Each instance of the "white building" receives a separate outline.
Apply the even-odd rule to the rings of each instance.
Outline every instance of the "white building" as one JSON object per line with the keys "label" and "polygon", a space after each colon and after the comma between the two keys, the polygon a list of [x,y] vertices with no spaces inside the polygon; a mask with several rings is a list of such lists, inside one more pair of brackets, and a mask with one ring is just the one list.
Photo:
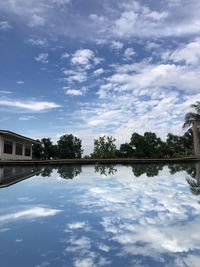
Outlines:
{"label": "white building", "polygon": [[17,134],[16,133],[4,130],[0,130],[0,160],[31,160],[32,158],[32,144],[34,143],[38,143],[38,142],[30,138]]}

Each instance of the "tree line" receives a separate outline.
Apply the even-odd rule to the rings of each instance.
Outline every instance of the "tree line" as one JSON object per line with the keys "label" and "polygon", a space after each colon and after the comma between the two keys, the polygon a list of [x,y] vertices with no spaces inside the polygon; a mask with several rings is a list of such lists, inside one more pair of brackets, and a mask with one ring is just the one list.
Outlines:
{"label": "tree line", "polygon": [[[94,147],[93,152],[89,155],[85,156],[85,158],[100,158],[104,159],[113,158],[167,158],[191,156],[194,154],[193,147],[193,132],[191,128],[181,136],[168,133],[166,141],[162,141],[154,132],[146,132],[142,135],[135,132],[131,135],[130,141],[120,145],[119,149],[115,146],[116,139],[111,136],[104,136],[94,139]],[[72,159],[81,158],[83,154],[82,144],[82,140],[72,134],[65,134],[59,138],[57,144],[53,144],[50,138],[42,138],[39,144],[33,144],[33,159]],[[183,128],[190,128],[194,121],[200,121],[200,101],[198,101],[190,107],[194,109],[194,112],[190,112],[186,114]]]}
{"label": "tree line", "polygon": [[[146,132],[142,135],[134,132],[131,137],[129,142],[124,143],[120,145],[119,150],[115,144],[117,140],[111,136],[104,136],[94,139],[94,145],[93,152],[89,155],[84,156],[84,158],[95,158],[99,159],[118,158],[163,158],[180,157],[189,156],[193,155],[193,136],[192,131],[190,128],[185,134],[181,136],[168,133],[166,141],[162,141],[155,133],[151,132]],[[62,136],[61,136],[57,143],[58,144],[53,144],[50,138],[43,138],[37,141],[41,142],[33,145],[33,158],[36,159],[48,160],[51,159],[75,159],[82,158],[83,153],[82,144],[82,140],[72,134],[67,134]]]}

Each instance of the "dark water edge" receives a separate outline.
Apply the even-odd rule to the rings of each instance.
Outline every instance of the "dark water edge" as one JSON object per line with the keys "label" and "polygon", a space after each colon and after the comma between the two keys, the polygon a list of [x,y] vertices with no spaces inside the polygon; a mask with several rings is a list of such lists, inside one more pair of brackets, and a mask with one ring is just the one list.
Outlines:
{"label": "dark water edge", "polygon": [[193,157],[187,157],[185,158],[176,158],[156,159],[136,159],[130,158],[102,159],[73,159],[45,160],[0,160],[0,166],[30,166],[51,165],[70,165],[79,164],[83,165],[100,164],[149,164],[153,163],[160,164],[181,163],[180,164],[184,163],[188,163],[199,162],[200,160],[199,158]]}

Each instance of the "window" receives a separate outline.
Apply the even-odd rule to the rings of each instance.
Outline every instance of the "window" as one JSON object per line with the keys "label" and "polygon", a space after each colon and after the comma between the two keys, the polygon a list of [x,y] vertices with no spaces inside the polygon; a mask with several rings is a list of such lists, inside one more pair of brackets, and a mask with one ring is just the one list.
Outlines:
{"label": "window", "polygon": [[13,145],[11,141],[5,140],[4,141],[4,153],[7,154],[12,154],[12,149]]}
{"label": "window", "polygon": [[16,155],[22,155],[23,149],[23,145],[18,143],[16,143],[16,153],[15,151]]}
{"label": "window", "polygon": [[25,147],[25,156],[31,156],[31,147],[27,145]]}

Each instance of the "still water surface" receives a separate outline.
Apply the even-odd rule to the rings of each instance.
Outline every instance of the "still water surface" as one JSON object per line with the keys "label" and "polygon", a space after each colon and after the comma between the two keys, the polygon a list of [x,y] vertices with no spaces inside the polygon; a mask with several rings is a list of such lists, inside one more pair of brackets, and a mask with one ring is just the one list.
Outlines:
{"label": "still water surface", "polygon": [[176,165],[162,166],[158,165],[108,166],[67,166],[55,168],[22,168],[6,167],[0,169],[0,267],[81,267],[102,266],[167,267],[200,267],[200,166],[196,165]]}

